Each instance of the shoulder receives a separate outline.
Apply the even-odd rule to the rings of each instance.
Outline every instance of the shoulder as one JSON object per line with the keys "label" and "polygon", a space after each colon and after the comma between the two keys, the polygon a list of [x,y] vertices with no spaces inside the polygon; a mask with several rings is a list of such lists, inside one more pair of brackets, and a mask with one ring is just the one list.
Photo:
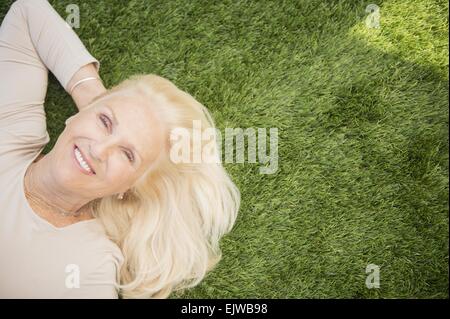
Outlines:
{"label": "shoulder", "polygon": [[124,260],[123,255],[119,247],[113,241],[109,239],[99,220],[91,220],[86,222],[86,226],[82,235],[81,240],[85,242],[83,246],[87,248],[84,253],[94,267],[100,267],[107,263],[114,263],[119,270]]}
{"label": "shoulder", "polygon": [[16,174],[17,172],[30,164],[44,148],[50,140],[50,138],[47,132],[45,134],[38,137],[24,134],[22,135],[18,135],[7,131],[0,126],[0,175],[5,173],[10,174]]}
{"label": "shoulder", "polygon": [[67,298],[118,298],[118,291],[117,286],[120,282],[120,269],[123,263],[124,258],[122,253],[118,246],[107,237],[99,222],[89,222],[88,227],[85,227],[80,235],[80,250],[77,255],[81,257],[77,259],[78,264],[74,263],[67,266],[66,273],[72,272],[73,276],[78,278],[78,285],[77,289],[67,289]]}

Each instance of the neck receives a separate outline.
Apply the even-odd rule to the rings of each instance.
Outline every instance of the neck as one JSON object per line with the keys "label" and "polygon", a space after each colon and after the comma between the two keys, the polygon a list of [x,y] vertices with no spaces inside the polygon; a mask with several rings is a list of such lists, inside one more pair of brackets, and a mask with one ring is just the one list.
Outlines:
{"label": "neck", "polygon": [[28,193],[32,196],[44,202],[47,209],[51,209],[56,214],[61,215],[61,211],[75,215],[86,209],[91,199],[83,198],[78,194],[70,191],[62,185],[58,185],[55,181],[48,167],[48,160],[45,155],[42,159],[37,162],[32,163],[25,175],[25,181]]}

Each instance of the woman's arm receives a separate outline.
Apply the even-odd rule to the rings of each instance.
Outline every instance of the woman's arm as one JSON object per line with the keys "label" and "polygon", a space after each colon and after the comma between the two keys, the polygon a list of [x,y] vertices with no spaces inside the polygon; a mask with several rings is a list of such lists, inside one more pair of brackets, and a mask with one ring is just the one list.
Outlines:
{"label": "woman's arm", "polygon": [[[71,95],[79,111],[80,111],[86,106],[97,96],[105,92],[106,90],[101,80],[88,80],[90,81],[83,82],[77,85],[73,90]],[[76,83],[80,80],[90,77],[95,77],[100,78],[100,77],[93,63],[84,66],[77,71],[68,83],[68,87],[71,88]]]}
{"label": "woman's arm", "polygon": [[[16,0],[11,7],[11,16],[6,23],[10,28],[4,31],[4,36],[10,40],[7,47],[16,42],[17,52],[11,52],[15,56],[7,58],[17,60],[20,50],[24,51],[23,55],[24,65],[33,65],[28,69],[50,70],[55,76],[66,91],[70,93],[71,85],[83,78],[93,76],[98,77],[99,62],[90,54],[78,36],[46,0]],[[106,88],[97,80],[80,83],[74,90],[72,96],[79,110],[86,106],[95,96],[104,92]],[[45,95],[46,87],[40,84],[44,81],[41,76],[33,78],[32,81],[21,81],[22,88],[25,85],[39,87],[39,93]],[[15,75],[20,71],[14,70]]]}

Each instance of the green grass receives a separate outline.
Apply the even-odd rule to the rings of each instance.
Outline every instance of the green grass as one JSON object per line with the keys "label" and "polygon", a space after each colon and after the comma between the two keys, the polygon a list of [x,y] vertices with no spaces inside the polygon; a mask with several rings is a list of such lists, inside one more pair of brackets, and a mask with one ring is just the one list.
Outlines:
{"label": "green grass", "polygon": [[[118,2],[92,0],[80,2],[81,28],[76,31],[87,47],[101,62],[101,75],[109,87],[137,72],[155,73],[168,78],[195,97],[210,109],[221,132],[227,127],[276,127],[279,131],[279,170],[273,175],[259,175],[260,164],[225,164],[242,193],[242,205],[235,229],[222,240],[223,259],[217,268],[198,286],[177,297],[188,298],[448,298],[448,2],[444,0],[396,0],[375,2],[381,9],[381,29],[368,29],[365,24],[365,8],[372,1],[180,1],[165,2],[141,0]],[[72,101],[52,76],[47,97],[48,129],[52,139],[43,152],[49,152],[63,127],[65,119],[76,111]],[[370,262],[380,266],[380,289],[367,289],[365,268]],[[50,1],[65,17],[65,6],[73,1]],[[0,3],[0,18],[4,15],[11,1]]]}

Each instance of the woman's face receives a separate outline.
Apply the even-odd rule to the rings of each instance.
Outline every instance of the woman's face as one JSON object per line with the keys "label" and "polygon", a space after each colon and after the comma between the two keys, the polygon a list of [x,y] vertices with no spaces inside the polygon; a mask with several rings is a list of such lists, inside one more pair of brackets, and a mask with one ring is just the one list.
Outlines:
{"label": "woman's face", "polygon": [[[164,139],[163,127],[150,108],[151,101],[144,102],[139,96],[133,96],[124,91],[119,91],[103,97],[95,102],[93,106],[78,113],[71,118],[49,154],[51,162],[56,164],[52,169],[52,175],[61,184],[85,195],[85,196],[98,198],[126,191],[148,168],[157,158],[160,152],[163,151]],[[86,170],[80,162],[80,154],[92,171]]]}

